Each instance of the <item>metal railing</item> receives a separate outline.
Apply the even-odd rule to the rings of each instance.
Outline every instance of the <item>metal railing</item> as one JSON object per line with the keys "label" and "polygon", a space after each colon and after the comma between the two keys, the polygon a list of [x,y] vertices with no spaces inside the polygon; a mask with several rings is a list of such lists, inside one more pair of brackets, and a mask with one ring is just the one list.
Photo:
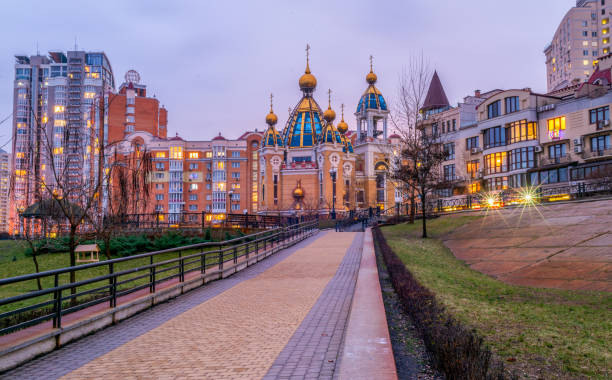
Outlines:
{"label": "metal railing", "polygon": [[[257,255],[270,249],[280,249],[306,237],[318,228],[318,223],[311,221],[287,227],[264,231],[221,242],[207,242],[81,265],[8,278],[0,279],[0,287],[18,284],[22,292],[37,281],[50,282],[54,284],[42,289],[0,299],[0,320],[2,324],[0,335],[51,320],[54,328],[61,328],[63,316],[107,301],[110,308],[117,307],[117,298],[145,289],[150,293],[154,293],[159,284],[172,280],[185,281],[186,276],[193,272],[203,274],[212,269],[222,271],[227,262],[235,264],[242,258],[248,262],[249,256]],[[86,277],[74,282],[64,281],[72,271],[76,277]]]}

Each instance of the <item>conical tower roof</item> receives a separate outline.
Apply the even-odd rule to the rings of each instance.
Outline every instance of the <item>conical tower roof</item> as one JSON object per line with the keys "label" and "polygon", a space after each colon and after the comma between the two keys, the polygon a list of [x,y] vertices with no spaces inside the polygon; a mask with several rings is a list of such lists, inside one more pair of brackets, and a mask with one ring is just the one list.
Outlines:
{"label": "conical tower roof", "polygon": [[450,105],[436,70],[432,77],[427,95],[421,110],[425,111],[433,109],[449,107]]}

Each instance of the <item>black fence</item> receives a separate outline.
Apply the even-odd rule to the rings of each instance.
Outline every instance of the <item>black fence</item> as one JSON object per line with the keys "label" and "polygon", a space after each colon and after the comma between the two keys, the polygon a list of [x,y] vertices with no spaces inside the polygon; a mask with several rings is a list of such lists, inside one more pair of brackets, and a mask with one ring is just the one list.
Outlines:
{"label": "black fence", "polygon": [[[185,276],[193,272],[204,274],[211,269],[222,271],[226,263],[237,263],[240,258],[258,254],[270,249],[279,249],[313,232],[319,225],[315,222],[306,222],[286,227],[268,230],[221,242],[209,242],[135,255],[127,257],[8,278],[0,279],[0,287],[10,287],[9,292],[22,294],[0,299],[0,335],[53,319],[53,328],[62,328],[62,316],[99,304],[107,302],[111,308],[117,306],[117,298],[145,289],[150,293],[154,293],[158,284],[175,279],[184,283]],[[44,285],[42,290],[26,291],[40,281]],[[77,281],[71,282],[68,278],[70,273],[74,273]]]}

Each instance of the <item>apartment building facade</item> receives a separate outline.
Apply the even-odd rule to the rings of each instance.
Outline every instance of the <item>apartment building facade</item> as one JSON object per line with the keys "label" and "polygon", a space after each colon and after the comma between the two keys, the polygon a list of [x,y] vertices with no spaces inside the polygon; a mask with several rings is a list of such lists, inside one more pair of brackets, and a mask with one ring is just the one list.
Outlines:
{"label": "apartment building facade", "polygon": [[[426,132],[437,134],[440,138],[440,142],[448,153],[448,159],[440,169],[445,180],[451,186],[438,192],[439,199],[448,200],[473,194],[490,194],[524,188],[537,188],[545,191],[550,188],[565,186],[571,187],[612,178],[612,156],[610,114],[612,99],[611,77],[612,54],[602,58],[587,82],[567,89],[553,96],[534,93],[529,89],[494,90],[488,93],[466,98],[464,103],[454,107],[444,105],[435,112],[425,109],[426,118],[422,125]],[[475,118],[462,118],[461,107],[475,107]],[[457,129],[453,120],[459,120]]]}
{"label": "apartment building facade", "polygon": [[612,7],[612,0],[577,0],[576,6],[571,8],[562,19],[550,43],[545,47],[544,52],[546,59],[547,81],[547,88],[548,92],[554,91],[573,84],[584,82],[591,76],[597,63],[598,57],[610,54],[610,26]]}
{"label": "apartment building facade", "polygon": [[228,213],[252,214],[258,211],[259,151],[263,133],[257,131],[247,132],[235,140],[228,140],[220,134],[209,141],[189,141],[177,136],[169,138],[157,137],[146,131],[137,131],[130,134],[118,145],[120,153],[127,156],[135,153],[135,147],[145,147],[152,157],[152,172],[150,176],[150,199],[141,213],[159,213],[162,220],[173,224],[183,220],[185,215],[194,222],[199,222],[203,214],[209,221],[222,221]]}
{"label": "apartment building facade", "polygon": [[98,150],[97,131],[93,128],[91,108],[94,100],[114,88],[114,78],[110,63],[104,52],[67,51],[69,52],[51,52],[46,56],[16,56],[14,87],[13,128],[13,182],[10,202],[11,206],[10,216],[12,229],[18,233],[18,213],[42,197],[42,191],[46,188],[52,188],[56,185],[55,180],[60,172],[62,186],[82,186],[83,182],[97,174],[98,167],[92,163]]}
{"label": "apartment building facade", "polygon": [[10,154],[0,148],[0,233],[9,233],[9,201],[10,179],[11,172],[10,165],[11,163]]}

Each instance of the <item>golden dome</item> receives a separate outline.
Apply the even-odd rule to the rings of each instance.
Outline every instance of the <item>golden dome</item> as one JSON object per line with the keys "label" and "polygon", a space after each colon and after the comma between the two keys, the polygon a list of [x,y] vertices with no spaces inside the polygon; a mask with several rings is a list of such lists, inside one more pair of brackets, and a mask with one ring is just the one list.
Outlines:
{"label": "golden dome", "polygon": [[299,85],[301,90],[314,90],[317,84],[317,81],[314,75],[311,74],[308,63],[305,72],[306,73],[302,75],[299,80]]}
{"label": "golden dome", "polygon": [[376,83],[377,79],[377,77],[375,73],[372,72],[374,71],[370,71],[366,76],[366,82],[372,85]]}
{"label": "golden dome", "polygon": [[277,116],[271,111],[270,112],[266,117],[266,123],[270,126],[272,126],[276,124],[278,120]]}
{"label": "golden dome", "polygon": [[344,120],[343,116],[344,104],[342,104],[342,116],[341,120],[336,127],[339,132],[344,135],[348,130],[348,125]]}
{"label": "golden dome", "polygon": [[304,197],[304,192],[302,188],[301,187],[301,182],[302,181],[298,180],[297,186],[293,191],[293,195],[294,199],[298,200]]}
{"label": "golden dome", "polygon": [[270,111],[268,115],[266,117],[266,123],[270,126],[272,126],[276,124],[278,120],[278,117],[274,114],[273,109],[273,94],[270,94]]}
{"label": "golden dome", "polygon": [[324,112],[323,117],[328,123],[332,123],[336,116],[335,110],[334,112],[331,108],[331,107],[327,107],[329,108]]}

